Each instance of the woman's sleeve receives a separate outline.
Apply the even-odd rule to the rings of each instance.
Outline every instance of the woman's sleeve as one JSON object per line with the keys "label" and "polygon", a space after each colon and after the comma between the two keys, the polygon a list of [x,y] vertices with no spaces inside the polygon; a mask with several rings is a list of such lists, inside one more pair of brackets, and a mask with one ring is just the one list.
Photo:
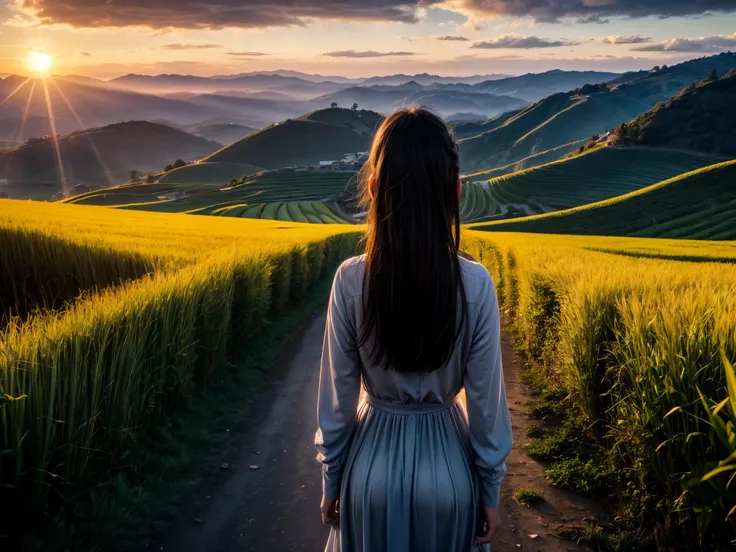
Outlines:
{"label": "woman's sleeve", "polygon": [[472,341],[464,378],[471,444],[475,454],[475,464],[480,476],[482,488],[482,503],[487,506],[498,506],[500,491],[500,485],[506,472],[505,461],[512,448],[512,434],[503,376],[500,336],[500,319],[496,292],[492,282],[489,278],[482,295],[482,302],[478,305],[480,310]]}
{"label": "woman's sleeve", "polygon": [[355,345],[356,341],[355,330],[350,322],[345,305],[345,299],[340,291],[342,275],[342,271],[338,270],[334,281],[328,308],[321,363],[317,413],[318,421],[318,429],[315,436],[315,444],[318,450],[318,460],[322,463],[323,483],[323,492],[326,499],[339,499],[342,473],[355,424],[361,384],[360,369],[360,359]]}

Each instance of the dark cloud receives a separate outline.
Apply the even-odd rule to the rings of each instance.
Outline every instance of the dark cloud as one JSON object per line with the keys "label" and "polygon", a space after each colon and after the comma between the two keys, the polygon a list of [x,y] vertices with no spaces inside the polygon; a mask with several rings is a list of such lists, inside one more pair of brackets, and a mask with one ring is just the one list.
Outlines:
{"label": "dark cloud", "polygon": [[97,27],[132,27],[141,26],[159,29],[178,28],[194,29],[249,28],[280,26],[303,26],[315,19],[365,21],[386,21],[417,22],[417,8],[437,4],[441,0],[298,0],[209,0],[205,2],[201,0],[23,0],[18,3],[26,13],[34,15],[44,24],[67,24],[78,28]]}
{"label": "dark cloud", "polygon": [[230,56],[241,57],[258,57],[272,55],[269,53],[253,51],[230,51],[226,54]]}
{"label": "dark cloud", "polygon": [[463,36],[446,35],[444,36],[439,36],[435,37],[435,40],[442,41],[469,41],[469,39]]}
{"label": "dark cloud", "polygon": [[584,17],[577,18],[576,24],[605,24],[610,23],[608,19],[601,18],[600,16],[595,14],[591,14]]}
{"label": "dark cloud", "polygon": [[85,51],[81,51],[80,54],[80,56],[86,57],[90,57],[91,55],[91,53]]}
{"label": "dark cloud", "polygon": [[210,49],[214,49],[222,47],[218,44],[206,43],[174,43],[170,44],[166,44],[159,47],[157,49],[166,50],[187,50]]}
{"label": "dark cloud", "polygon": [[560,40],[550,40],[533,36],[522,36],[509,34],[503,35],[488,41],[475,42],[470,48],[477,49],[526,49],[555,47],[576,45],[577,43],[568,41],[564,39]]}
{"label": "dark cloud", "polygon": [[706,12],[736,12],[736,2],[732,0],[461,0],[464,9],[479,15],[498,16],[531,17],[540,22],[557,22],[564,17],[577,17],[579,22],[596,23],[603,22],[602,18],[613,16],[621,16],[637,18],[650,16],[663,17],[688,16],[700,15]]}
{"label": "dark cloud", "polygon": [[323,55],[331,57],[348,58],[371,58],[395,56],[409,56],[418,55],[414,52],[397,51],[383,52],[379,52],[371,50],[366,51],[347,50],[343,51],[328,52],[323,54]]}
{"label": "dark cloud", "polygon": [[[281,26],[303,26],[315,20],[417,22],[419,9],[441,5],[443,0],[176,0],[15,0],[16,7],[27,15],[35,16],[44,24],[66,24],[75,27],[148,27],[158,29],[184,28],[189,29],[251,28]],[[481,18],[495,16],[529,17],[541,22],[558,22],[561,18],[574,17],[580,23],[606,23],[609,16],[646,17],[700,16],[707,13],[736,12],[736,2],[732,0],[455,0],[453,6],[464,14]]]}
{"label": "dark cloud", "polygon": [[618,44],[638,44],[652,42],[652,37],[644,37],[640,35],[632,35],[630,36],[610,36],[602,38],[601,42],[605,44],[617,45]]}
{"label": "dark cloud", "polygon": [[724,35],[719,35],[707,37],[691,38],[677,38],[662,42],[641,46],[634,48],[635,51],[654,52],[684,52],[715,53],[728,50],[736,49],[736,34],[728,36]]}

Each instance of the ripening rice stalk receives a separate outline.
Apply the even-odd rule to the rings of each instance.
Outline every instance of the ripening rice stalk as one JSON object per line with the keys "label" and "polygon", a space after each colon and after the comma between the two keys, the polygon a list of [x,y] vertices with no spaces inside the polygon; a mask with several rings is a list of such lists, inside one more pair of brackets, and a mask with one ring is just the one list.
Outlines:
{"label": "ripening rice stalk", "polygon": [[[611,450],[622,470],[621,476],[644,493],[651,493],[658,508],[656,516],[664,525],[661,542],[673,539],[692,548],[713,549],[736,537],[733,514],[725,520],[736,500],[731,474],[718,473],[695,485],[732,453],[716,430],[711,414],[726,391],[724,356],[736,359],[736,250],[731,243],[466,232],[467,249],[484,251],[483,259],[494,277],[503,309],[510,314],[517,341],[529,359],[544,367],[553,385],[558,385],[588,419],[598,441]],[[487,251],[499,251],[500,263]],[[715,412],[724,416],[724,406]]]}
{"label": "ripening rice stalk", "polygon": [[[90,482],[105,478],[106,469],[118,467],[139,438],[221,375],[226,366],[241,355],[269,322],[293,298],[299,300],[320,277],[327,274],[328,265],[355,253],[360,234],[354,227],[290,225],[271,222],[126,212],[83,207],[34,205],[32,210],[19,202],[3,202],[11,207],[0,215],[0,235],[13,246],[0,251],[0,262],[16,269],[11,280],[28,270],[38,297],[43,297],[45,280],[54,274],[54,262],[64,271],[58,284],[68,302],[62,311],[39,311],[0,330],[0,502],[15,505],[13,515],[36,515],[63,503]],[[88,284],[89,293],[79,295],[80,287]]]}

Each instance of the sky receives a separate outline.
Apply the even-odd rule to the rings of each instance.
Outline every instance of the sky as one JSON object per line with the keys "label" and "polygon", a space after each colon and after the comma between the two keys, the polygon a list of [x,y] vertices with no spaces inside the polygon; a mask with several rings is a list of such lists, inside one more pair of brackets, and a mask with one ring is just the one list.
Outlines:
{"label": "sky", "polygon": [[281,69],[351,77],[423,72],[452,76],[479,74],[519,74],[554,69],[594,69],[618,72],[674,63],[723,51],[736,51],[736,0],[210,0],[6,0],[0,7],[0,74],[30,74],[26,60],[32,51],[52,55],[54,74],[72,74],[107,79],[130,73],[151,74],[174,73],[206,76]]}

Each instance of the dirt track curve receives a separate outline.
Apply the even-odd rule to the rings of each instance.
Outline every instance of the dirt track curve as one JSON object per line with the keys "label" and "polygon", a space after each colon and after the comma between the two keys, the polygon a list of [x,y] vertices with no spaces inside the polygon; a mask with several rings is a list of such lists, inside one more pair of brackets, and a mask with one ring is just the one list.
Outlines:
{"label": "dirt track curve", "polygon": [[[319,503],[321,497],[320,468],[316,461],[313,439],[316,422],[315,412],[320,355],[325,318],[323,314],[316,318],[287,345],[276,372],[277,378],[256,404],[257,415],[242,433],[235,433],[226,450],[212,461],[210,470],[195,485],[191,498],[179,517],[162,531],[146,549],[168,552],[198,552],[323,551],[328,531],[320,524]],[[493,552],[529,551],[552,552],[585,549],[564,537],[573,525],[581,525],[584,518],[591,517],[591,505],[549,486],[544,479],[543,467],[524,454],[527,420],[525,404],[529,399],[518,378],[520,366],[508,336],[504,333],[503,344],[505,375],[515,441],[514,449],[507,463],[508,471],[502,492],[501,504],[504,530],[493,546]],[[521,486],[544,490],[547,503],[530,509],[513,499],[513,490]],[[223,462],[228,464],[227,470],[221,467]]]}

